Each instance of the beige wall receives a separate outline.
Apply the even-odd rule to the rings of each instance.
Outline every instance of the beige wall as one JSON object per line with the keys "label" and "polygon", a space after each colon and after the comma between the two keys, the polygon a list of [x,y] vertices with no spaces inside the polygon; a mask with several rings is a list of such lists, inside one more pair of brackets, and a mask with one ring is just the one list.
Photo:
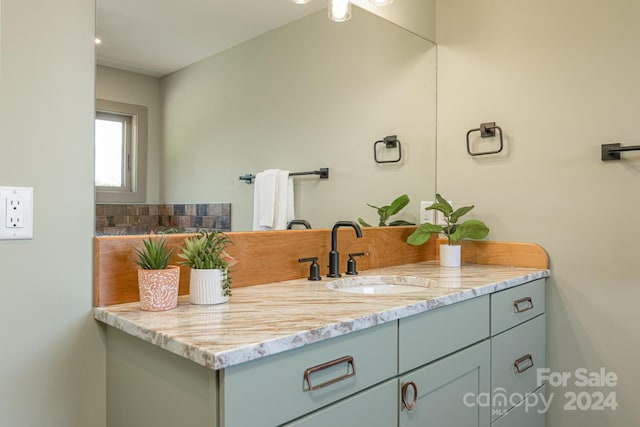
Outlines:
{"label": "beige wall", "polygon": [[104,66],[96,66],[96,97],[109,100],[143,106],[147,107],[148,119],[147,164],[147,180],[146,203],[152,204],[161,202],[159,196],[161,141],[160,92],[158,78]]}
{"label": "beige wall", "polygon": [[101,331],[91,316],[92,298],[93,173],[94,38],[94,6],[92,1],[1,0],[0,135],[1,156],[0,186],[34,186],[34,240],[0,242],[0,340],[2,344],[0,370],[0,425],[20,427],[99,427],[105,425],[105,351]]}
{"label": "beige wall", "polygon": [[436,0],[403,0],[394,2],[390,5],[384,6],[375,6],[368,0],[350,0],[353,4],[378,15],[416,34],[429,40],[435,41],[436,33],[436,17],[435,10]]}
{"label": "beige wall", "polygon": [[[365,204],[384,205],[406,191],[413,201],[406,211],[410,220],[417,220],[419,201],[433,193],[435,157],[435,49],[432,44],[364,11],[354,8],[354,18],[345,25],[331,22],[322,11],[162,78],[164,151],[162,200],[169,203],[204,202],[232,202],[232,229],[249,230],[252,223],[253,187],[238,180],[238,176],[271,168],[304,171],[330,167],[330,179],[321,181],[316,177],[295,179],[297,217],[310,220],[314,228],[327,227],[337,220],[365,218],[376,224],[377,214]],[[391,134],[398,134],[403,146],[405,161],[400,165],[376,165],[373,158],[373,142]]]}
{"label": "beige wall", "polygon": [[[640,25],[640,2],[630,0],[582,1],[445,0],[437,2],[438,81],[438,190],[457,203],[476,203],[475,213],[491,226],[490,239],[538,242],[549,251],[554,276],[548,283],[548,366],[555,371],[570,371],[583,367],[594,371],[602,367],[619,375],[617,389],[585,389],[592,391],[616,391],[619,405],[616,411],[564,411],[565,391],[585,391],[576,387],[551,389],[555,396],[547,425],[551,427],[591,426],[608,427],[640,425],[640,371],[636,368],[640,357],[640,261],[640,231],[636,224],[640,207],[640,154],[625,154],[623,162],[605,163],[600,160],[600,144],[614,142],[632,145],[640,144]],[[488,158],[470,158],[465,151],[465,132],[485,121],[495,121],[504,129],[508,153]]]}

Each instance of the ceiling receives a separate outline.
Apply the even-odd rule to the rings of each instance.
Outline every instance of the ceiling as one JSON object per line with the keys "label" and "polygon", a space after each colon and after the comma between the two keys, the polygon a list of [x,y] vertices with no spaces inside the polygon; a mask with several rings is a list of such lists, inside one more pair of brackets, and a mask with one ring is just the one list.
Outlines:
{"label": "ceiling", "polygon": [[103,41],[97,47],[97,60],[99,64],[159,77],[177,70],[219,52],[326,7],[326,0],[316,0],[304,5],[297,5],[287,0],[96,0],[96,37]]}

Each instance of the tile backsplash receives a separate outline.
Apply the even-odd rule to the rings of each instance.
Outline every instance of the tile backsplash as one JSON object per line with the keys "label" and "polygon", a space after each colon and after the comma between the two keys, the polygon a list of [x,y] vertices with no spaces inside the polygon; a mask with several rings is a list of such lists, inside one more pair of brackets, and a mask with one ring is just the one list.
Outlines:
{"label": "tile backsplash", "polygon": [[231,203],[212,203],[205,204],[96,204],[96,235],[129,235],[146,234],[174,228],[177,232],[194,232],[202,229],[207,230],[231,231]]}

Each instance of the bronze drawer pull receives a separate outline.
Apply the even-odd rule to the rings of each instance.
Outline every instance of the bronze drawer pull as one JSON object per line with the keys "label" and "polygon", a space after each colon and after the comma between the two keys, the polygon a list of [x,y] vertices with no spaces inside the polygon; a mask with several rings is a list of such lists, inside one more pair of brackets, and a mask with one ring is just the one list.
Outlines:
{"label": "bronze drawer pull", "polygon": [[[515,312],[517,313],[521,313],[525,312],[534,308],[533,302],[531,297],[526,297],[513,302]],[[529,304],[525,307],[521,309],[520,305],[524,303],[528,303]]]}
{"label": "bronze drawer pull", "polygon": [[[514,361],[514,369],[515,373],[522,373],[533,367],[535,365],[534,364],[531,353],[526,355]],[[527,360],[530,362],[523,368],[522,369],[520,365]]]}
{"label": "bronze drawer pull", "polygon": [[[351,377],[355,376],[356,372],[353,356],[345,356],[340,358],[309,368],[304,371],[304,380],[303,380],[307,387],[303,391],[314,391],[328,386]],[[324,370],[343,363],[347,363],[347,370],[346,374],[317,385],[311,385],[311,375],[312,373]]]}
{"label": "bronze drawer pull", "polygon": [[[401,390],[402,400],[403,404],[407,410],[411,411],[415,406],[417,398],[418,393],[417,389],[417,385],[412,381],[404,384]],[[407,402],[407,391],[409,387],[413,387],[413,398],[411,402]]]}

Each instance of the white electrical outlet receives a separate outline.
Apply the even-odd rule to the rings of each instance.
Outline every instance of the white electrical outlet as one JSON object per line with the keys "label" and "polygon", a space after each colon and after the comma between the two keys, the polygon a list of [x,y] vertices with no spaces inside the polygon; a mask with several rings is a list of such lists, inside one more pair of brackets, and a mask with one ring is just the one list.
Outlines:
{"label": "white electrical outlet", "polygon": [[24,201],[22,198],[15,195],[10,195],[6,200],[6,228],[24,228]]}
{"label": "white electrical outlet", "polygon": [[0,239],[33,239],[33,188],[29,187],[0,187]]}
{"label": "white electrical outlet", "polygon": [[428,223],[435,224],[435,210],[425,210],[434,203],[431,201],[420,201],[420,211],[419,218],[420,224]]}

